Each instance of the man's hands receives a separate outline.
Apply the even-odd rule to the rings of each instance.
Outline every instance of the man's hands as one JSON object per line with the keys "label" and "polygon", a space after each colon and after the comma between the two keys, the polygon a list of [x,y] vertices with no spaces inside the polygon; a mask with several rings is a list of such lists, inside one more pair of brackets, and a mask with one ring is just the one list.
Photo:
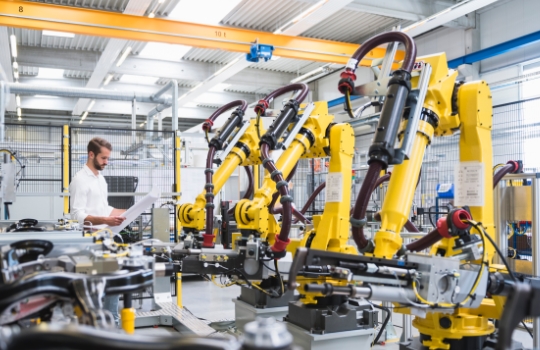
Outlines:
{"label": "man's hands", "polygon": [[103,222],[109,226],[117,226],[121,224],[126,218],[125,217],[117,216],[112,216],[108,217],[105,217]]}
{"label": "man's hands", "polygon": [[96,216],[90,216],[90,215],[85,218],[85,225],[87,225],[89,221],[92,225],[100,225],[105,224],[109,226],[117,226],[121,224],[126,218],[121,216],[110,216],[106,217]]}

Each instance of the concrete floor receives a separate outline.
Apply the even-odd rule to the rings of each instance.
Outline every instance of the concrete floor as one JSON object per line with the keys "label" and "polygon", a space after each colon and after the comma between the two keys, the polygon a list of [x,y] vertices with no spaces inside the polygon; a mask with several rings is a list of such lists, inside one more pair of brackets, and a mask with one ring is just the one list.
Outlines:
{"label": "concrete floor", "polygon": [[[219,288],[209,281],[191,279],[184,281],[182,286],[183,292],[182,299],[183,305],[197,317],[213,322],[229,320],[234,320],[234,304],[231,300],[240,294],[240,287],[236,286],[232,286],[227,288]],[[149,328],[137,329],[136,333],[141,334],[164,335],[174,335],[178,333],[169,327],[160,327],[158,328]],[[533,342],[529,335],[524,331],[516,330],[514,333],[514,339],[523,343],[524,347],[532,350]],[[391,320],[394,325],[395,332],[400,337],[402,330],[402,314],[393,314]],[[399,350],[398,342],[388,343],[384,345],[377,345],[372,348],[375,350]],[[413,335],[418,335],[417,329],[413,329]]]}

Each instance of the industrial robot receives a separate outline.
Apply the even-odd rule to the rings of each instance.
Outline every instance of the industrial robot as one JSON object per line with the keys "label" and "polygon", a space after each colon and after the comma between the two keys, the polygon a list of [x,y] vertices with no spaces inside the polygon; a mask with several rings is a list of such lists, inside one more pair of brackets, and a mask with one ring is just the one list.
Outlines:
{"label": "industrial robot", "polygon": [[[348,123],[335,124],[333,115],[328,115],[327,102],[316,102],[301,109],[301,103],[308,93],[306,84],[292,84],[270,94],[258,103],[254,110],[258,116],[264,115],[269,105],[269,101],[282,94],[299,90],[296,96],[288,101],[267,131],[260,138],[259,146],[260,162],[267,171],[262,185],[254,194],[252,199],[242,199],[237,203],[234,213],[239,232],[233,236],[234,249],[191,248],[180,245],[173,247],[168,255],[175,263],[179,272],[229,277],[220,286],[238,284],[242,286],[239,300],[259,308],[286,307],[294,298],[294,293],[285,291],[281,265],[287,252],[294,253],[298,247],[302,246],[349,254],[357,254],[357,249],[348,244],[349,234],[349,217],[351,194],[341,189],[351,187],[352,162],[354,153],[354,131]],[[303,158],[316,158],[329,157],[328,194],[323,214],[313,217],[313,228],[304,234],[302,238],[293,239],[289,238],[293,217],[302,218],[291,204],[292,200],[288,192],[288,181],[298,161]],[[343,306],[347,316],[347,328],[319,327],[320,317],[310,318],[307,325],[300,324],[305,331],[327,333],[355,329],[373,329],[373,307],[366,303]],[[148,242],[146,251],[152,254],[162,254],[167,244]],[[282,207],[274,211],[272,207],[277,198],[274,192],[278,192]],[[320,306],[318,316],[335,306],[330,304]],[[216,173],[215,178],[221,178],[223,163]],[[271,151],[282,153],[274,160],[271,155]],[[340,318],[341,310],[335,313],[330,312],[330,316]],[[282,214],[280,223],[275,217],[275,212]],[[288,313],[292,320],[297,319],[297,314]],[[347,302],[339,300],[338,307]],[[274,261],[273,268],[266,264]],[[239,158],[233,166],[241,164]],[[199,206],[202,210],[202,200]],[[206,218],[207,223],[212,219]]]}
{"label": "industrial robot", "polygon": [[[445,53],[416,58],[416,44],[406,33],[389,31],[369,39],[354,53],[341,76],[338,87],[344,95],[350,111],[350,95],[384,97],[378,123],[369,153],[369,167],[350,220],[354,240],[362,256],[304,248],[298,248],[289,276],[288,287],[299,291],[305,304],[323,304],[336,297],[363,298],[394,303],[394,311],[414,315],[413,326],[419,330],[420,338],[401,344],[401,349],[481,349],[484,341],[496,329],[490,319],[500,319],[509,285],[513,284],[507,267],[493,264],[495,253],[493,213],[492,145],[491,141],[492,109],[490,89],[485,81],[457,82],[457,71],[448,69]],[[434,137],[449,135],[460,131],[460,161],[457,182],[465,185],[463,192],[458,188],[455,208],[438,221],[436,229],[417,241],[404,245],[400,234],[408,219],[425,149]],[[399,69],[394,70],[390,77],[381,74],[376,82],[355,86],[355,71],[358,64],[371,49],[388,42],[390,51],[400,43],[404,46],[405,56]],[[380,215],[380,228],[371,240],[365,237],[363,229],[367,222],[365,215],[371,192],[381,173],[391,165],[393,169]],[[495,175],[497,181],[507,173],[518,171],[518,162],[511,162]],[[383,66],[388,67],[393,57],[387,57]]]}

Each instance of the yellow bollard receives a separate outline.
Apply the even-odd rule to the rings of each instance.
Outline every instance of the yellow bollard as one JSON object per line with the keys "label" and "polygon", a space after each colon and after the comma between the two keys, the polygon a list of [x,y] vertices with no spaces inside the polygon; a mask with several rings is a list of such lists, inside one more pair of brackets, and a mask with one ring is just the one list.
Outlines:
{"label": "yellow bollard", "polygon": [[181,308],[183,307],[182,300],[182,290],[181,273],[177,273],[176,284],[176,290],[177,302],[177,306]]}
{"label": "yellow bollard", "polygon": [[133,308],[123,308],[121,311],[121,324],[122,328],[126,333],[130,334],[134,334],[135,328],[135,309]]}

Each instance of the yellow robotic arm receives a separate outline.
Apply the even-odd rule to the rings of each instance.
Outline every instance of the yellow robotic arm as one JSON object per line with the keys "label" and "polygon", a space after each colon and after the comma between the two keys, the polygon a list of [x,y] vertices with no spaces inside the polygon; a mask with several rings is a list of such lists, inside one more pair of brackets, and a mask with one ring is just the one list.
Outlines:
{"label": "yellow robotic arm", "polygon": [[[215,151],[222,150],[227,140],[235,130],[239,130],[242,124],[242,120],[247,104],[245,101],[239,100],[230,103],[217,110],[203,125],[203,129],[208,133],[214,120],[220,115],[231,108],[238,107],[231,115],[223,127],[220,129],[209,143],[210,148],[207,159],[207,167],[205,174],[207,182],[205,186],[205,191],[198,195],[194,203],[186,203],[180,206],[178,213],[178,217],[182,224],[183,229],[190,232],[198,232],[206,229],[205,234],[212,235],[213,211],[213,196],[219,192],[235,170],[242,165],[246,166],[251,165],[260,164],[257,130],[258,125],[255,120],[251,120],[248,127],[214,174],[212,167]],[[205,236],[208,247],[213,245],[213,237]]]}

